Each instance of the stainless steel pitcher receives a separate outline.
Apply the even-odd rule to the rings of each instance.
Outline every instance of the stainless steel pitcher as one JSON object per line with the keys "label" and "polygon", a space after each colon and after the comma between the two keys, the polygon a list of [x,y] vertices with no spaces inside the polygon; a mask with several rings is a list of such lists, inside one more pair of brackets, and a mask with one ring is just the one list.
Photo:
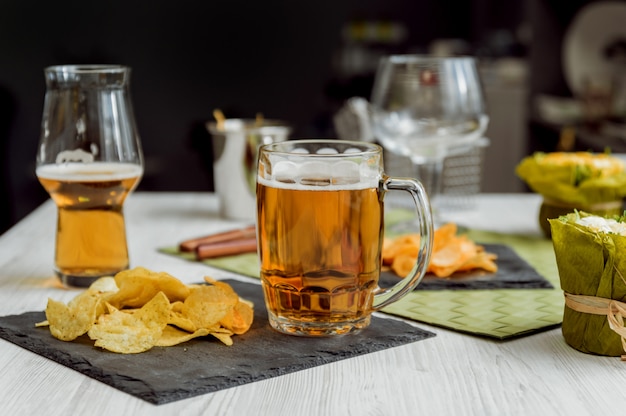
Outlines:
{"label": "stainless steel pitcher", "polygon": [[222,126],[215,122],[207,122],[207,128],[212,137],[214,158],[213,166],[215,190],[220,200],[220,212],[221,216],[228,219],[254,221],[256,214],[256,171],[259,146],[287,140],[292,130],[285,122],[274,120],[234,119],[226,119]]}

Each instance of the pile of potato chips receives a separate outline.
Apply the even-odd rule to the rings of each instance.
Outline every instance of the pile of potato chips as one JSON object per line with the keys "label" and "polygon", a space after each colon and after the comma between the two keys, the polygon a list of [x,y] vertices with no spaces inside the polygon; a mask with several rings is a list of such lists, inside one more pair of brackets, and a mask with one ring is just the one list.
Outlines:
{"label": "pile of potato chips", "polygon": [[95,346],[117,353],[141,353],[155,346],[173,346],[197,337],[211,335],[227,345],[232,345],[232,335],[245,333],[251,326],[253,319],[253,306],[251,302],[240,298],[229,284],[205,277],[206,284],[186,285],[176,278],[164,272],[155,272],[139,267],[118,273],[115,277],[105,277],[98,280],[66,304],[50,299],[45,312],[47,320],[35,325],[48,326],[53,336],[64,341],[71,341],[85,334],[95,341]]}
{"label": "pile of potato chips", "polygon": [[[437,229],[434,234],[434,240],[431,258],[427,271],[440,278],[450,277],[456,272],[468,271],[476,269],[482,269],[488,272],[497,272],[496,254],[486,252],[483,246],[477,244],[464,235],[457,235],[457,226],[453,223],[448,223]],[[419,234],[408,234],[393,238],[385,238],[383,245],[383,264],[390,267],[398,276],[403,277],[407,276],[415,264],[419,252],[420,238]]]}

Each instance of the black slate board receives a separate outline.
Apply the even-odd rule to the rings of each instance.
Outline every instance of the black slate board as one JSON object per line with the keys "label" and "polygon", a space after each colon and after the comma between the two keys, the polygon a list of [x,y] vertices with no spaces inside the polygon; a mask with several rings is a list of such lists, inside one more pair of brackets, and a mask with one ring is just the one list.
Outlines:
{"label": "black slate board", "polygon": [[35,353],[41,355],[124,392],[154,404],[162,404],[278,376],[321,365],[434,337],[434,333],[425,331],[398,320],[373,317],[371,325],[360,333],[330,338],[305,338],[280,334],[269,327],[260,285],[231,280],[227,280],[239,295],[255,303],[255,314],[253,326],[246,334],[234,336],[234,346],[228,347],[211,337],[193,340],[180,345],[166,348],[157,347],[140,354],[125,355],[108,352],[93,346],[93,342],[86,335],[73,342],[63,342],[52,337],[47,328],[35,328],[34,324],[45,319],[45,312],[30,312],[19,315],[0,317],[0,337]]}
{"label": "black slate board", "polygon": [[[459,273],[449,278],[439,278],[431,274],[425,275],[422,281],[415,290],[460,290],[483,289],[553,289],[553,285],[541,275],[527,262],[523,259],[510,247],[502,244],[481,244],[485,250],[498,256],[497,261],[498,269],[497,273],[489,273],[481,270]],[[396,283],[400,278],[391,271],[385,271],[380,275],[379,282],[380,287],[389,287]]]}

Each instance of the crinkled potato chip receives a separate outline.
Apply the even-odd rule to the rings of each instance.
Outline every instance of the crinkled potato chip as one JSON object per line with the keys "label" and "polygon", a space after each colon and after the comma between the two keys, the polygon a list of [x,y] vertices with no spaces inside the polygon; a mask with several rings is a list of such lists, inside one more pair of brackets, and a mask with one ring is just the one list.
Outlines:
{"label": "crinkled potato chip", "polygon": [[[479,269],[494,273],[497,271],[497,258],[495,254],[485,252],[484,247],[475,243],[465,235],[457,235],[457,226],[453,223],[448,223],[435,230],[432,253],[427,271],[438,277],[451,277],[455,272]],[[418,235],[410,234],[398,237],[394,239],[386,238],[383,245],[383,264],[389,266],[398,276],[403,277],[407,276],[414,266],[418,256],[420,239]]]}
{"label": "crinkled potato chip", "polygon": [[101,278],[66,304],[49,299],[46,311],[46,320],[35,324],[39,327],[48,326],[52,336],[65,341],[71,341],[86,333],[94,341],[94,345],[113,352],[129,354],[147,351],[155,346],[167,347],[183,343],[195,338],[211,335],[227,346],[233,345],[232,335],[248,332],[253,320],[253,305],[250,301],[240,298],[229,284],[206,277],[207,284],[184,285],[181,281],[166,273],[157,273],[140,267],[119,273],[114,277]]}

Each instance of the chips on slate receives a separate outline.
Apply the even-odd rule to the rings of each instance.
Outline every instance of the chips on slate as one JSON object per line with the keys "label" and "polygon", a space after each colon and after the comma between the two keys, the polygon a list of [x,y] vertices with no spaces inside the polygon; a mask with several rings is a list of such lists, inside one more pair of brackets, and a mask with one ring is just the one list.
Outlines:
{"label": "chips on slate", "polygon": [[251,302],[240,298],[228,283],[205,278],[207,284],[195,285],[186,285],[176,278],[164,272],[155,272],[140,267],[118,273],[115,278],[107,277],[99,279],[67,304],[49,299],[46,311],[47,320],[35,326],[48,326],[53,337],[66,341],[71,341],[85,334],[95,341],[95,346],[117,353],[141,353],[155,346],[167,347],[180,344],[194,338],[211,335],[227,345],[233,345],[232,335],[245,333],[251,326],[253,319],[253,306]]}
{"label": "chips on slate", "polygon": [[[497,272],[496,255],[485,251],[483,246],[476,244],[465,235],[457,235],[457,226],[453,223],[448,223],[437,229],[434,234],[432,254],[427,271],[441,278],[452,276],[456,272],[467,271],[475,269],[482,269],[488,272]],[[393,238],[385,238],[383,246],[383,264],[389,266],[399,277],[405,277],[415,265],[419,250],[420,240],[419,234],[409,234]]]}

